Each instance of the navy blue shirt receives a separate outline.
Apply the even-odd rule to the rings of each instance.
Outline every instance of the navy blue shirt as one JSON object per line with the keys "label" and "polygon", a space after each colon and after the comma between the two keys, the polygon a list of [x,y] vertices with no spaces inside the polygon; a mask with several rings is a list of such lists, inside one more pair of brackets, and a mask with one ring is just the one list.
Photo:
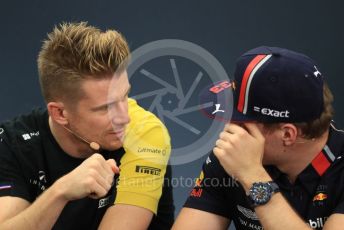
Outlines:
{"label": "navy blue shirt", "polygon": [[[314,229],[322,229],[328,217],[334,213],[344,213],[344,132],[336,129],[331,125],[328,141],[324,148],[298,176],[294,184],[290,183],[286,175],[282,173],[279,169],[273,166],[265,166],[265,168],[274,181],[279,185],[282,194],[297,213]],[[200,177],[196,182],[196,184],[184,206],[209,212],[231,219],[238,230],[255,229],[263,229],[254,211],[249,202],[244,190],[240,184],[229,176],[220,164],[214,153],[211,153],[204,164]]]}

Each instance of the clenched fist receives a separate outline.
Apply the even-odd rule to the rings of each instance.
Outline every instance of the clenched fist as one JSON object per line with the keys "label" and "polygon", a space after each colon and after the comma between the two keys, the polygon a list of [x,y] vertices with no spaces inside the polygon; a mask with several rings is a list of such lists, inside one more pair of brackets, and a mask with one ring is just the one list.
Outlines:
{"label": "clenched fist", "polygon": [[97,199],[105,196],[110,189],[113,183],[115,173],[119,173],[119,169],[113,159],[105,160],[102,155],[95,153],[91,157],[87,158],[84,162],[72,171],[61,178],[56,182],[57,187],[61,190],[63,196],[66,200],[70,201],[83,198],[88,196],[94,199]]}

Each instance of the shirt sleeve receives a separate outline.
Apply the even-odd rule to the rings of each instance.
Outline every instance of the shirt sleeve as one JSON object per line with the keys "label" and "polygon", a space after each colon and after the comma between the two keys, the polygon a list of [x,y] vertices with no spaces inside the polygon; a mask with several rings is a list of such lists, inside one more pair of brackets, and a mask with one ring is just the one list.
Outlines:
{"label": "shirt sleeve", "polygon": [[202,170],[199,177],[196,181],[195,185],[188,198],[184,206],[185,207],[192,208],[208,212],[222,216],[226,218],[230,219],[231,213],[231,208],[230,199],[229,199],[231,187],[237,183],[232,178],[228,176],[213,153],[211,153],[202,167]]}
{"label": "shirt sleeve", "polygon": [[10,146],[10,142],[6,136],[6,130],[3,128],[1,128],[2,132],[0,135],[0,196],[8,196],[19,197],[31,202],[34,200],[30,194],[29,187],[25,178],[21,170],[20,164],[19,164],[17,159],[14,153],[14,150]]}
{"label": "shirt sleeve", "polygon": [[129,103],[129,114],[131,121],[127,129],[124,144],[125,153],[121,160],[119,180],[117,186],[117,192],[115,204],[128,204],[145,208],[156,214],[158,205],[162,192],[163,183],[167,165],[171,150],[170,139],[168,132],[164,125],[152,114],[137,106],[136,102],[131,100]]}

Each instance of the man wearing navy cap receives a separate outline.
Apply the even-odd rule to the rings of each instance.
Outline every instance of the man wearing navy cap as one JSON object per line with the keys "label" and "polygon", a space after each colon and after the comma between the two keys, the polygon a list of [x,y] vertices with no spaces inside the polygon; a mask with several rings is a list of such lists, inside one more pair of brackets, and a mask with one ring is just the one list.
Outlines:
{"label": "man wearing navy cap", "polygon": [[344,221],[344,157],[344,132],[335,128],[332,122],[333,112],[332,103],[333,97],[318,66],[308,56],[285,49],[274,47],[259,47],[245,53],[238,59],[235,73],[234,106],[231,120],[220,134],[213,150],[204,164],[200,175],[174,226],[174,229],[227,229],[232,220],[237,229],[343,229]]}

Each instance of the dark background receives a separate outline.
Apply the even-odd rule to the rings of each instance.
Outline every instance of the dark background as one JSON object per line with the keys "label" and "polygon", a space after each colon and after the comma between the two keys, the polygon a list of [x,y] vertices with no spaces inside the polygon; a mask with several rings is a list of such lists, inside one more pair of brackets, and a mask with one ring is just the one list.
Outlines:
{"label": "dark background", "polygon": [[[204,48],[219,60],[231,77],[232,75],[236,58],[242,53],[249,49],[260,45],[279,46],[302,52],[312,57],[318,64],[320,70],[327,80],[335,96],[334,106],[336,111],[335,118],[338,127],[344,127],[343,90],[344,77],[342,73],[343,66],[344,40],[343,24],[344,20],[342,0],[328,1],[300,0],[279,1],[274,0],[180,1],[125,1],[103,0],[98,1],[84,0],[71,1],[63,0],[55,1],[41,0],[23,1],[13,0],[2,2],[0,8],[0,113],[0,121],[11,118],[17,114],[30,111],[32,107],[43,104],[38,82],[36,60],[42,41],[52,29],[54,25],[63,21],[87,21],[92,25],[102,28],[115,28],[125,35],[132,50],[152,41],[163,39],[180,39],[192,42]],[[174,176],[194,177],[198,175],[204,157],[199,160],[184,165],[174,166]],[[178,212],[190,189],[178,187],[175,191],[175,202]]]}

